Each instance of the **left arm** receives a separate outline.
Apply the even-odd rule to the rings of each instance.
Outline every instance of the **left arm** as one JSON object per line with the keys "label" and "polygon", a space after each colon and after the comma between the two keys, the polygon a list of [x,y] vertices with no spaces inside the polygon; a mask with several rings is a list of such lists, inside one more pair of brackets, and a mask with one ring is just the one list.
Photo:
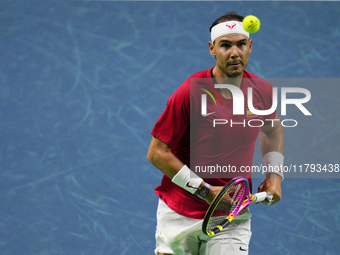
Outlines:
{"label": "left arm", "polygon": [[[268,125],[261,128],[260,135],[260,147],[262,155],[263,156],[270,152],[278,152],[283,154],[284,139],[284,135],[283,128],[277,114],[275,118],[278,121],[273,121],[273,124]],[[282,196],[281,193],[281,184],[282,178],[278,175],[274,173],[267,173],[266,178],[261,184],[258,188],[258,192],[266,191],[274,195],[272,204],[274,204],[280,200]],[[266,203],[268,202],[263,202]]]}

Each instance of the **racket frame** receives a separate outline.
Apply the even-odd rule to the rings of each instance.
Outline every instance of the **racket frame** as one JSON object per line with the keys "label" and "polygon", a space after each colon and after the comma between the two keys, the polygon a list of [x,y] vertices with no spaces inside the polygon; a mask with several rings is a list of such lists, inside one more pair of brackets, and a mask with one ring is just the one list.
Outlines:
{"label": "racket frame", "polygon": [[[250,193],[249,187],[249,183],[247,179],[243,177],[237,177],[235,178],[234,178],[226,184],[214,199],[210,206],[209,207],[204,218],[202,226],[202,231],[207,235],[211,236],[216,234],[224,229],[237,215],[245,207],[255,200],[255,196],[251,196],[252,200],[250,202],[246,202],[248,197]],[[236,185],[241,182],[244,182],[245,189],[244,187],[243,193],[240,199],[243,203],[238,203],[232,212],[217,226],[212,230],[208,230],[209,223],[213,214],[219,203],[224,196],[227,191],[232,187]]]}

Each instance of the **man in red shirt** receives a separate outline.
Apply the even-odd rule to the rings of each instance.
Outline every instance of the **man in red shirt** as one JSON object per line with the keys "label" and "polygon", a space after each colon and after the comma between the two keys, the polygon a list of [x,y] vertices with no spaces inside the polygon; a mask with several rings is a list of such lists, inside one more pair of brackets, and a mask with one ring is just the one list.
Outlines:
{"label": "man in red shirt", "polygon": [[[215,56],[216,64],[213,68],[192,75],[181,85],[169,99],[166,107],[151,133],[153,135],[147,156],[150,162],[164,173],[161,185],[156,188],[156,194],[160,197],[157,215],[156,246],[155,253],[160,255],[175,254],[201,255],[238,254],[247,254],[251,234],[250,227],[250,213],[247,209],[243,214],[236,218],[228,229],[215,236],[209,237],[205,236],[200,232],[202,220],[209,205],[220,190],[231,178],[241,175],[248,179],[251,184],[251,172],[242,172],[241,169],[251,168],[256,139],[259,134],[261,152],[266,166],[277,166],[282,170],[283,160],[283,128],[275,111],[265,116],[256,115],[247,109],[245,115],[233,115],[233,94],[231,89],[222,88],[218,89],[214,84],[230,84],[241,90],[246,99],[248,95],[248,88],[252,88],[252,96],[253,106],[258,110],[266,110],[272,107],[272,87],[267,81],[245,71],[252,48],[252,40],[242,26],[243,17],[233,12],[220,17],[211,25],[211,40],[208,45],[211,55]],[[282,172],[267,172],[265,179],[258,188],[258,191],[266,191],[274,195],[272,205],[281,199],[281,183],[283,176]],[[230,166],[238,171],[226,175],[202,174],[200,166]],[[202,95],[207,93],[211,90],[219,100],[220,105],[210,99],[203,112],[202,101]],[[249,120],[257,121],[263,125],[251,125]],[[223,121],[223,126],[216,120]]]}

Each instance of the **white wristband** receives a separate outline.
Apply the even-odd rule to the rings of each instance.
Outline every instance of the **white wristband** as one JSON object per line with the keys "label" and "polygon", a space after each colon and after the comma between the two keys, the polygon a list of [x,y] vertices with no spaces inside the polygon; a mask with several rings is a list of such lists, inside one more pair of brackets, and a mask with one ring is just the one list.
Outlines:
{"label": "white wristband", "polygon": [[202,178],[201,178],[193,172],[185,165],[179,170],[179,172],[172,178],[172,182],[173,182],[179,186],[193,194],[196,192],[203,180]]}
{"label": "white wristband", "polygon": [[284,177],[283,172],[283,165],[284,157],[282,153],[275,151],[271,151],[273,152],[269,152],[263,156],[263,161],[266,167],[267,167],[266,176],[270,173],[273,173],[281,177],[283,181]]}

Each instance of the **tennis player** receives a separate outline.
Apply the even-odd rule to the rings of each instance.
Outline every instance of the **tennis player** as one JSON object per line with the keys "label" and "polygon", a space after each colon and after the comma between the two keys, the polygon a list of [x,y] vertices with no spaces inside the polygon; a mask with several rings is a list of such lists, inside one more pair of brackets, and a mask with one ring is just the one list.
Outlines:
{"label": "tennis player", "polygon": [[[251,112],[247,107],[248,88],[252,88],[252,98],[255,109],[262,110],[270,109],[272,104],[272,87],[270,83],[246,71],[253,42],[249,35],[243,28],[242,23],[243,17],[234,12],[230,12],[217,19],[210,28],[211,36],[209,43],[210,54],[215,57],[216,65],[210,69],[196,73],[189,77],[169,98],[165,109],[151,132],[152,138],[147,157],[150,162],[164,173],[161,184],[156,189],[156,194],[159,198],[157,214],[156,245],[155,254],[162,255],[174,254],[179,255],[207,255],[248,254],[248,247],[251,235],[250,224],[251,212],[247,209],[237,216],[226,229],[211,237],[204,235],[201,230],[202,220],[211,202],[225,184],[232,178],[236,176],[244,176],[251,184],[251,172],[243,172],[239,171],[242,167],[251,167],[257,136],[260,140],[260,147],[264,163],[269,168],[263,181],[257,191],[266,191],[274,195],[272,205],[281,199],[281,189],[283,158],[283,128],[275,111],[267,115],[258,115]],[[232,89],[220,88],[214,88],[214,84],[220,83],[233,85],[244,93],[245,111],[244,115],[233,115],[233,94]],[[225,176],[197,172],[197,166],[217,165],[221,166],[231,166],[238,171]],[[206,100],[206,109],[203,115],[202,99],[208,90],[220,100],[218,104],[212,100]],[[224,120],[223,124],[216,125],[216,119]],[[252,125],[246,124],[249,119],[255,119]],[[280,169],[273,172],[269,169]],[[261,124],[255,126],[256,121]]]}

